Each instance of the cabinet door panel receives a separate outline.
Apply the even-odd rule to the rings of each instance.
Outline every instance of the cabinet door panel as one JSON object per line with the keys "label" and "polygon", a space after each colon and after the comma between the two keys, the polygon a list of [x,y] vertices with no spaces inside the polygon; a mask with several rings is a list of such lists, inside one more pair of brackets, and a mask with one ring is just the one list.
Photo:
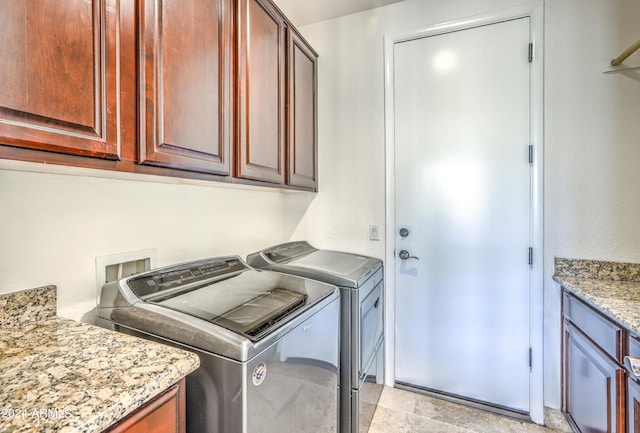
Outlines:
{"label": "cabinet door panel", "polygon": [[629,333],[631,334],[628,334],[628,355],[632,357],[639,358],[640,358],[640,339],[637,335],[633,334]]}
{"label": "cabinet door panel", "polygon": [[640,433],[640,384],[639,384],[631,379],[628,379],[628,400],[627,407],[629,428],[628,429],[628,433]]}
{"label": "cabinet door panel", "polygon": [[297,186],[315,189],[317,184],[317,56],[298,35],[295,31],[289,30],[288,56],[289,66],[288,76],[289,80],[288,148],[288,175],[287,184]]}
{"label": "cabinet door panel", "polygon": [[229,0],[141,0],[140,5],[140,41],[141,59],[145,60],[140,70],[141,111],[140,116],[140,162],[150,164],[225,175],[230,174],[230,86],[231,74],[230,31],[231,9]]}
{"label": "cabinet door panel", "polygon": [[270,3],[259,0],[240,0],[238,29],[239,41],[238,76],[238,140],[237,177],[280,183],[284,183],[284,74],[284,42],[284,19]]}
{"label": "cabinet door panel", "polygon": [[16,146],[115,159],[119,158],[120,99],[118,58],[120,54],[119,40],[120,12],[120,0],[34,0],[26,2],[0,0],[0,41],[0,54],[3,64],[0,70],[0,143]]}
{"label": "cabinet door panel", "polygon": [[3,42],[0,46],[0,58],[4,64],[0,69],[0,105],[4,119],[8,110],[27,112],[27,57],[25,51],[27,39],[25,28],[27,3],[10,0],[0,0],[2,11],[0,15],[0,32]]}
{"label": "cabinet door panel", "polygon": [[566,409],[574,422],[582,432],[623,433],[624,425],[618,421],[622,400],[621,389],[624,372],[619,365],[609,358],[570,323],[565,323],[565,360],[566,364],[565,383],[567,405]]}

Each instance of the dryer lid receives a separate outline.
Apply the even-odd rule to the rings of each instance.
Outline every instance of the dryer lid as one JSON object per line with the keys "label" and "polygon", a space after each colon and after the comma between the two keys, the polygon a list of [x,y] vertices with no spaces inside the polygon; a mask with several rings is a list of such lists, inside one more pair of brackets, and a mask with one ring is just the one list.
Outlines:
{"label": "dryer lid", "polygon": [[343,287],[357,288],[382,266],[381,260],[371,257],[345,252],[316,249],[303,240],[279,245],[263,250],[260,254],[264,260],[258,260],[255,254],[248,256],[248,263],[255,267],[260,267],[306,277]]}

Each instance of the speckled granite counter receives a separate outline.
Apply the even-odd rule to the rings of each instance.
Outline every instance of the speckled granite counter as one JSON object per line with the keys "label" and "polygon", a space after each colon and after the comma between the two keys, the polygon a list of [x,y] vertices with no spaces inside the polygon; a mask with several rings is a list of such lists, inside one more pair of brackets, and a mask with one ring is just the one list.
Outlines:
{"label": "speckled granite counter", "polygon": [[554,280],[566,289],[636,334],[640,336],[640,264],[556,258]]}
{"label": "speckled granite counter", "polygon": [[0,432],[100,432],[152,399],[198,367],[199,360],[196,354],[81,323],[56,317],[56,290],[53,285],[41,288],[0,296]]}

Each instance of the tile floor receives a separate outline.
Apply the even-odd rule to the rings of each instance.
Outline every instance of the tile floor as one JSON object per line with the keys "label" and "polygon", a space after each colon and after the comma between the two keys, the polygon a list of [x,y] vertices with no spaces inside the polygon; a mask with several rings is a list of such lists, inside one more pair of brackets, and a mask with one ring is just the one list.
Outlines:
{"label": "tile floor", "polygon": [[418,394],[412,392],[385,387],[379,401],[368,433],[557,433],[561,431],[543,427],[532,423],[519,421]]}

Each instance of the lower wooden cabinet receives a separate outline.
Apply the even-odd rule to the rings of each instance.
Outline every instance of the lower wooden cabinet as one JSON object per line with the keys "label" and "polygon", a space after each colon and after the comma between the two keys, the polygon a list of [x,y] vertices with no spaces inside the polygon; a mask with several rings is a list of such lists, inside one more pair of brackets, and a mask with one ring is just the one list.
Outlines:
{"label": "lower wooden cabinet", "polygon": [[624,433],[624,419],[620,419],[619,414],[624,412],[624,382],[625,374],[620,365],[605,354],[583,334],[568,322],[565,326],[565,382],[566,412],[580,432]]}
{"label": "lower wooden cabinet", "polygon": [[564,292],[563,297],[563,410],[574,430],[580,433],[626,433],[627,415],[627,376],[623,364],[623,358],[626,353],[625,342],[626,332],[618,324],[610,320],[588,305],[571,294]]}
{"label": "lower wooden cabinet", "polygon": [[629,377],[628,381],[627,394],[627,411],[628,433],[640,433],[640,384],[639,384]]}
{"label": "lower wooden cabinet", "polygon": [[183,379],[168,390],[122,420],[110,428],[105,431],[108,433],[186,433],[185,384],[185,379]]}

